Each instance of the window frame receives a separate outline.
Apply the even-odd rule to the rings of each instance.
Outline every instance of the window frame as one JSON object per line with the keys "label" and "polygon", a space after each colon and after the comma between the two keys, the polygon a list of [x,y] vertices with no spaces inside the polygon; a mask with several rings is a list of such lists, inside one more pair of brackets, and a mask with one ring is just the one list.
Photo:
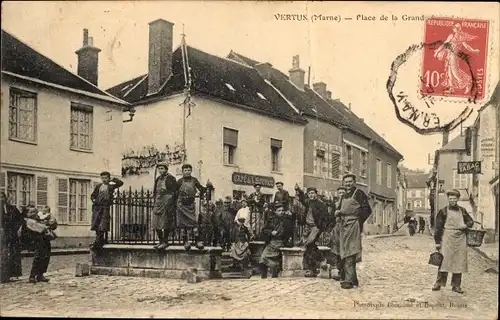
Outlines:
{"label": "window frame", "polygon": [[[367,152],[363,150],[359,149],[360,151],[360,177],[365,178],[367,177],[368,171],[368,152]],[[364,169],[364,173],[363,171]]]}
{"label": "window frame", "polygon": [[345,172],[347,173],[351,173],[353,170],[354,164],[353,155],[354,151],[353,148],[355,148],[351,145],[346,143],[345,145],[346,147],[346,162],[344,168]]}
{"label": "window frame", "polygon": [[[82,225],[88,225],[91,221],[92,210],[89,202],[90,196],[92,192],[92,181],[87,179],[82,179],[68,178],[68,190],[67,219],[65,220],[67,224]],[[80,219],[82,207],[80,207],[81,203],[81,197],[84,196],[84,200],[86,213],[85,220]],[[87,188],[87,193],[84,195],[81,194],[80,188],[82,183],[85,183]],[[71,199],[73,196],[76,197],[75,202],[76,208],[71,208]],[[76,210],[75,211],[75,219],[73,222],[70,218],[72,209]],[[72,184],[74,181],[76,184],[76,193],[72,195]]]}
{"label": "window frame", "polygon": [[281,172],[280,154],[282,148],[271,146],[271,171],[274,172]]}
{"label": "window frame", "polygon": [[[69,140],[70,150],[74,151],[92,153],[93,151],[93,144],[94,140],[93,136],[94,124],[94,110],[93,106],[71,101],[70,114]],[[81,147],[79,143],[80,139],[80,112],[88,113],[90,114],[88,134],[89,140],[89,149]],[[78,115],[77,136],[77,142],[78,146],[72,146],[72,135],[74,134],[72,131],[72,124],[73,120],[72,115],[73,111],[77,111],[79,116]]]}
{"label": "window frame", "polygon": [[[27,206],[31,202],[35,202],[36,206],[36,176],[33,174],[15,171],[6,171],[6,179],[5,192],[8,198],[10,204],[14,205],[20,209]],[[30,181],[29,199],[27,201],[23,206],[19,200],[22,199],[21,195],[21,191],[19,187],[21,182],[20,179],[22,176],[29,177]],[[10,176],[16,176],[15,198],[16,199],[12,199],[9,196],[13,189],[9,189]]]}
{"label": "window frame", "polygon": [[386,164],[386,182],[387,188],[392,188],[392,164],[388,162]]}
{"label": "window frame", "polygon": [[[223,144],[223,164],[226,165],[236,165],[236,163],[235,156],[237,147],[227,144]],[[232,162],[230,161],[232,158]],[[227,152],[226,150],[227,148]],[[226,155],[227,153],[227,157]]]}
{"label": "window frame", "polygon": [[[29,90],[21,89],[17,87],[12,87],[12,85],[9,89],[8,117],[8,134],[9,140],[25,143],[32,144],[38,144],[38,93]],[[20,114],[19,110],[19,106],[16,106],[16,136],[11,136],[11,132],[10,128],[11,124],[11,110],[13,109],[11,103],[12,99],[11,98],[13,93],[17,92],[26,95],[33,96],[34,100],[33,123],[33,140],[21,138],[19,138],[20,123],[19,118]]]}
{"label": "window frame", "polygon": [[377,158],[376,161],[376,184],[378,185],[382,185],[382,162],[380,158]]}
{"label": "window frame", "polygon": [[[453,171],[453,187],[454,189],[463,190],[468,189],[469,185],[469,181],[468,176],[467,174],[459,174],[457,168],[454,168]],[[466,185],[462,187],[462,183]],[[457,184],[458,181],[458,186]],[[463,179],[462,177],[463,175]]]}

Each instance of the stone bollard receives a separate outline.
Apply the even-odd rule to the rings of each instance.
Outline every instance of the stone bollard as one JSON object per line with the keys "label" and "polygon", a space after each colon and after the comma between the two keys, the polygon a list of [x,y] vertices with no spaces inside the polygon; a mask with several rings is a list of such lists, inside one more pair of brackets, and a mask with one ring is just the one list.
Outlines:
{"label": "stone bollard", "polygon": [[77,263],[76,266],[75,275],[76,277],[80,277],[89,276],[90,274],[90,268],[88,264],[84,263]]}
{"label": "stone bollard", "polygon": [[186,278],[188,283],[196,283],[201,282],[201,278],[198,276],[196,268],[188,268],[185,273]]}

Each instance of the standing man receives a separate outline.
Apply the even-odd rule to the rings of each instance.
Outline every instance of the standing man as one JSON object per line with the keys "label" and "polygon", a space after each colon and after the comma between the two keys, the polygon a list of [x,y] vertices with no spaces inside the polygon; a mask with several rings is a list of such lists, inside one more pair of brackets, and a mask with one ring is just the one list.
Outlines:
{"label": "standing man", "polygon": [[[342,267],[339,248],[340,246],[340,217],[335,217],[336,221],[333,231],[331,249],[338,272],[338,275],[333,275],[332,278],[337,281],[343,280],[345,276],[344,274],[344,270],[340,268]],[[338,201],[335,203],[334,212],[337,210],[340,210],[340,203],[346,192],[346,188],[344,187],[337,188]]]}
{"label": "standing man", "polygon": [[466,229],[473,227],[474,222],[471,216],[467,213],[466,209],[457,204],[460,194],[458,190],[454,189],[447,192],[448,201],[448,205],[439,211],[436,216],[436,229],[434,235],[436,246],[436,250],[442,251],[443,259],[442,263],[438,271],[437,279],[431,290],[438,291],[441,287],[446,285],[448,273],[451,272],[452,276],[451,282],[452,286],[452,291],[462,294],[461,284],[462,274],[468,271],[467,256]]}
{"label": "standing man", "polygon": [[198,220],[196,215],[195,200],[197,189],[200,193],[200,199],[203,199],[206,188],[202,186],[196,178],[191,176],[192,171],[192,167],[189,163],[182,166],[182,171],[183,177],[177,181],[178,186],[177,197],[177,227],[182,228],[184,247],[186,251],[190,250],[191,246],[188,233],[188,229],[193,228],[195,239],[195,245],[197,249],[202,250],[204,246],[200,238]]}
{"label": "standing man", "polygon": [[304,193],[296,183],[295,188],[299,200],[305,207],[305,213],[306,211],[304,231],[300,244],[305,246],[305,249],[303,257],[303,269],[306,270],[305,277],[316,277],[318,273],[318,267],[326,260],[318,249],[316,242],[328,224],[328,211],[326,205],[318,199],[317,189],[312,187],[307,188],[307,200]]}
{"label": "standing man", "polygon": [[264,196],[261,192],[261,184],[256,183],[254,186],[255,191],[249,195],[248,199],[248,203],[251,209],[251,219],[250,224],[253,230],[253,235],[259,236],[262,225],[265,222],[262,222],[262,215],[266,204]]}
{"label": "standing man", "polygon": [[279,203],[282,205],[285,212],[289,210],[290,200],[290,196],[288,192],[288,191],[283,189],[284,185],[281,181],[275,183],[278,190],[276,192],[274,196],[273,203]]}
{"label": "standing man", "polygon": [[167,243],[169,234],[173,231],[174,227],[176,204],[177,181],[175,177],[168,173],[168,163],[159,163],[157,166],[157,171],[159,174],[155,181],[153,195],[154,193],[155,200],[153,210],[152,226],[159,238],[159,244],[154,246],[155,249],[160,250],[166,249],[168,245]]}
{"label": "standing man", "polygon": [[340,257],[340,265],[339,270],[342,270],[341,288],[345,289],[350,289],[358,286],[358,280],[356,272],[356,263],[358,258],[361,254],[362,249],[361,240],[361,233],[363,228],[363,224],[372,212],[369,203],[367,195],[363,191],[356,188],[356,176],[352,174],[348,174],[343,177],[343,184],[346,189],[346,192],[341,199],[339,206],[341,208],[336,210],[336,217],[340,218],[337,223],[338,227],[339,240],[338,253]]}
{"label": "standing man", "polygon": [[[295,232],[295,228],[296,218],[295,213],[290,212],[290,196],[288,191],[283,189],[284,185],[280,180],[276,184],[277,190],[274,196],[273,203],[278,204],[283,207],[285,219],[285,226],[286,224],[285,233],[285,246],[292,247],[293,245],[293,236]],[[267,216],[266,219],[267,222]]]}
{"label": "standing man", "polygon": [[123,181],[117,178],[111,179],[110,173],[106,171],[100,173],[102,183],[97,184],[91,195],[91,200],[93,204],[92,211],[92,218],[91,231],[96,231],[96,240],[91,246],[92,251],[101,249],[105,241],[105,234],[110,230],[110,207],[113,202],[113,195],[114,191],[123,185]]}

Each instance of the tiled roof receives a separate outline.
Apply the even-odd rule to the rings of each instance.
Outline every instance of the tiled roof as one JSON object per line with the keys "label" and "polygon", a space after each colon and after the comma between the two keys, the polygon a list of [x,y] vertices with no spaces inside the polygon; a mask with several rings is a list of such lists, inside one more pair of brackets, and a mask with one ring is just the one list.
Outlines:
{"label": "tiled roof", "polygon": [[[279,93],[262,78],[255,69],[234,61],[212,55],[188,45],[187,50],[192,79],[192,91],[208,98],[214,98],[232,103],[279,118],[302,123],[306,122]],[[147,96],[147,88],[148,84],[147,77],[141,76],[108,89],[107,92],[131,103],[140,104],[148,100],[184,91],[184,79],[181,48],[179,47],[173,53],[172,71],[173,75],[158,93]]]}
{"label": "tiled roof", "polygon": [[56,63],[47,57],[41,54],[6,31],[2,30],[1,39],[1,65],[2,71],[18,75],[25,77],[40,80],[52,84],[78,90],[105,97],[115,102],[120,102],[102,90]]}
{"label": "tiled roof", "polygon": [[[402,158],[402,155],[383,138],[358,117],[347,108],[343,103],[338,100],[331,100],[327,101],[312,90],[307,86],[304,87],[304,91],[302,91],[289,81],[289,77],[278,70],[273,68],[271,74],[271,82],[277,89],[283,93],[285,97],[293,103],[295,107],[308,116],[315,117],[319,119],[330,123],[339,124],[345,126],[351,130],[367,138],[371,138],[382,147],[394,153]],[[246,57],[231,50],[228,56],[231,59],[246,63],[250,66],[256,66],[259,62]]]}
{"label": "tiled roof", "polygon": [[466,145],[465,141],[466,139],[465,135],[458,134],[460,135],[457,136],[449,142],[444,146],[439,149],[441,151],[445,151],[462,150],[466,150]]}
{"label": "tiled roof", "polygon": [[407,187],[410,188],[426,188],[427,186],[426,182],[429,178],[429,174],[425,173],[421,174],[413,174],[407,175]]}

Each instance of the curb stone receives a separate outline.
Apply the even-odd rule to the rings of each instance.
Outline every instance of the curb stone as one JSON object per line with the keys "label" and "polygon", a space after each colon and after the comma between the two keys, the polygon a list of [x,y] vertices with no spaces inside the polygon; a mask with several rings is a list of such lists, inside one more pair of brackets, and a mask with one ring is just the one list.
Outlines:
{"label": "curb stone", "polygon": [[[59,249],[55,248],[51,250],[51,256],[67,255],[82,254],[89,254],[91,249],[87,248],[75,248]],[[24,257],[32,257],[34,256],[34,252],[25,250],[21,252],[21,256]]]}

